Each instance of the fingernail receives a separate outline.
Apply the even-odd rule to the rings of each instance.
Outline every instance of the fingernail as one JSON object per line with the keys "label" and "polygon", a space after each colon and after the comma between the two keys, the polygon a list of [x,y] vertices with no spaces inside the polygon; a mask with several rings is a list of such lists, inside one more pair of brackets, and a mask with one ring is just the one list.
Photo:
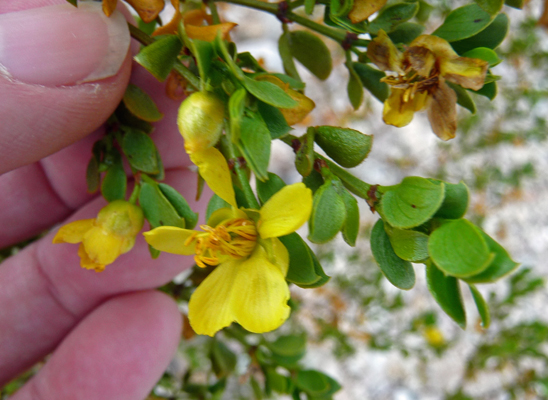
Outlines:
{"label": "fingernail", "polygon": [[120,68],[126,56],[131,41],[126,20],[118,10],[107,18],[102,11],[101,3],[86,2],[79,4],[78,9],[67,3],[63,4],[32,9],[0,15],[0,73],[12,79],[27,83],[48,86],[60,86],[100,80],[115,75]]}

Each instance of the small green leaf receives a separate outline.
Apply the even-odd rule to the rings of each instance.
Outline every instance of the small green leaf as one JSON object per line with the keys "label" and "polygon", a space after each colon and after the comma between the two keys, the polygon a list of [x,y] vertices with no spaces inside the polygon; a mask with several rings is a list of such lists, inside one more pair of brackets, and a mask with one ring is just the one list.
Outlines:
{"label": "small green leaf", "polygon": [[346,168],[352,168],[357,166],[365,160],[371,150],[373,142],[373,136],[364,134],[354,129],[331,126],[319,126],[315,128],[315,135],[314,139],[319,146],[325,151],[327,155],[340,165]]}
{"label": "small green leaf", "polygon": [[356,198],[352,195],[344,188],[340,193],[345,205],[346,213],[346,219],[341,231],[345,242],[351,246],[355,246],[359,231],[360,221],[359,207]]}
{"label": "small green leaf", "polygon": [[172,204],[171,204],[160,190],[157,184],[151,183],[143,182],[140,193],[139,199],[139,203],[147,220],[148,220],[152,228],[163,226],[177,226],[175,227],[185,228],[185,220],[181,218]]}
{"label": "small green leaf", "polygon": [[415,283],[415,274],[411,263],[400,258],[396,254],[393,249],[388,236],[385,230],[383,221],[379,219],[374,226],[372,231],[370,241],[372,253],[379,267],[387,279],[395,286],[400,289],[407,290],[411,289]]}
{"label": "small green leaf", "polygon": [[497,93],[497,87],[496,82],[489,82],[491,83],[486,83],[482,88],[476,91],[471,90],[472,92],[486,97],[491,100],[492,100],[496,97]]}
{"label": "small green leaf", "polygon": [[360,77],[353,68],[351,63],[345,63],[346,66],[349,72],[349,80],[347,85],[347,89],[348,97],[353,108],[356,110],[358,109],[363,101],[363,88]]}
{"label": "small green leaf", "polygon": [[489,265],[496,254],[491,253],[479,229],[470,222],[463,219],[458,219],[447,222],[433,232],[430,236],[428,243],[428,251],[433,262],[446,274],[461,278],[470,277],[484,271]]}
{"label": "small green leaf", "polygon": [[458,280],[454,277],[444,275],[444,273],[431,263],[428,263],[426,267],[426,273],[427,285],[430,292],[443,311],[457,323],[462,329],[466,329],[466,315]]}
{"label": "small green leaf", "polygon": [[127,177],[123,165],[120,153],[115,149],[109,154],[112,158],[112,162],[107,171],[103,179],[101,187],[101,192],[104,198],[108,201],[121,200],[125,198],[127,186]]}
{"label": "small green leaf", "polygon": [[330,280],[330,276],[327,275],[324,271],[319,261],[313,252],[309,248],[314,265],[315,274],[321,277],[320,278],[319,280],[311,284],[300,284],[299,287],[304,288],[316,288],[320,287],[324,285]]}
{"label": "small green leaf", "polygon": [[391,244],[394,251],[398,257],[404,260],[412,262],[417,262],[425,260],[428,258],[428,235],[424,234],[424,233],[412,230],[403,230],[392,227],[388,224],[384,224],[385,231],[388,235]]}
{"label": "small green leaf", "polygon": [[482,236],[487,244],[489,251],[495,254],[495,257],[486,269],[478,274],[465,278],[466,283],[490,283],[495,281],[508,274],[517,268],[519,264],[512,260],[507,251],[497,242],[484,232],[481,231]]}
{"label": "small green leaf", "polygon": [[454,90],[457,96],[457,104],[469,110],[473,115],[477,111],[475,103],[471,97],[468,91],[460,86],[451,82],[446,82],[450,88]]}
{"label": "small green leaf", "polygon": [[115,115],[121,125],[139,130],[149,134],[154,130],[152,124],[137,117],[130,112],[126,107],[123,102],[120,102],[115,112]]}
{"label": "small green leaf", "polygon": [[271,140],[276,139],[288,133],[292,128],[288,125],[286,120],[281,112],[278,108],[272,106],[261,101],[257,101],[257,106],[259,114],[261,115],[267,127],[270,132]]}
{"label": "small green leaf", "polygon": [[[458,219],[463,217],[467,211],[469,200],[469,190],[465,183],[461,181],[457,184],[453,184],[444,182],[445,188],[445,196],[442,204],[434,216],[434,217],[446,219]],[[434,181],[431,178],[430,181]]]}
{"label": "small green leaf", "polygon": [[493,17],[476,4],[468,4],[452,11],[446,18],[443,24],[435,31],[432,34],[451,42],[469,38],[480,32],[490,24]]}
{"label": "small green leaf", "polygon": [[492,15],[496,15],[501,9],[503,5],[503,0],[475,0],[476,3],[484,10],[488,13]]}
{"label": "small green leaf", "polygon": [[141,131],[126,128],[124,136],[121,145],[123,151],[132,167],[143,172],[150,174],[157,174],[159,171],[159,166],[156,147],[152,139],[145,133]]}
{"label": "small green leaf", "polygon": [[174,208],[180,217],[184,218],[185,222],[185,229],[192,229],[195,227],[198,220],[198,213],[193,212],[186,200],[177,190],[170,186],[164,183],[159,183],[158,186],[161,192]]}
{"label": "small green leaf", "polygon": [[314,194],[312,212],[309,221],[309,232],[308,239],[314,243],[324,243],[330,240],[340,231],[344,224],[346,217],[346,211],[344,202],[342,198],[339,194],[340,190],[335,186],[339,183],[329,178]]}
{"label": "small green leaf", "polygon": [[306,336],[302,335],[286,335],[278,337],[274,342],[267,342],[267,347],[274,353],[283,356],[291,356],[304,355],[306,348]]}
{"label": "small green leaf", "polygon": [[483,47],[493,49],[497,48],[506,36],[509,28],[509,20],[506,14],[501,13],[484,29],[480,32],[469,38],[452,42],[451,45],[458,54],[463,54],[478,47],[481,48]]}
{"label": "small green leaf", "polygon": [[268,180],[268,172],[267,170],[270,159],[270,151],[271,139],[269,130],[259,114],[248,111],[242,119],[240,129],[240,142],[238,146],[247,163],[258,179],[263,180]]}
{"label": "small green leaf", "polygon": [[360,78],[362,85],[374,95],[379,101],[384,102],[388,97],[390,90],[388,86],[385,82],[381,82],[381,79],[387,75],[384,72],[365,64],[358,63],[354,63],[354,69]]}
{"label": "small green leaf", "polygon": [[275,107],[284,108],[292,108],[298,105],[298,102],[292,99],[284,90],[272,83],[267,81],[257,81],[247,77],[244,77],[243,83],[246,89],[254,96],[260,100]]}
{"label": "small green leaf", "polygon": [[303,177],[302,181],[307,187],[311,189],[314,194],[324,183],[324,180],[320,173],[315,170],[313,170],[310,175],[306,176],[308,177]]}
{"label": "small green leaf", "polygon": [[212,363],[211,367],[217,378],[222,378],[227,376],[233,372],[236,366],[237,358],[235,354],[222,342],[218,340],[213,340],[213,341],[210,353],[210,358]]}
{"label": "small green leaf", "polygon": [[319,281],[322,276],[316,275],[314,263],[309,247],[297,233],[292,233],[288,235],[280,237],[279,239],[284,245],[288,251],[290,263],[286,277],[286,280],[299,286],[304,285],[311,285]]}
{"label": "small green leaf", "polygon": [[512,7],[518,9],[523,9],[524,4],[524,0],[505,0],[505,4],[510,7]]}
{"label": "small green leaf", "polygon": [[393,30],[388,35],[392,42],[396,44],[408,44],[412,42],[416,38],[422,34],[425,28],[424,26],[416,23],[406,22],[399,25]]}
{"label": "small green leaf", "polygon": [[267,72],[254,57],[248,52],[241,52],[243,53],[238,53],[237,58],[237,60],[238,66],[253,70],[253,71],[260,72]]}
{"label": "small green leaf", "polygon": [[91,158],[87,166],[86,173],[86,177],[87,189],[88,193],[95,193],[99,189],[100,185],[100,181],[99,162],[97,157],[94,153]]}
{"label": "small green leaf", "polygon": [[277,373],[274,368],[268,367],[270,368],[266,368],[266,372],[265,376],[266,380],[266,383],[270,389],[278,393],[282,394],[287,393],[288,386],[288,382],[286,377]]}
{"label": "small green leaf", "polygon": [[198,67],[200,77],[207,77],[210,71],[211,63],[215,53],[214,52],[213,44],[211,42],[194,39],[192,42],[193,52],[196,59],[196,63]]}
{"label": "small green leaf", "polygon": [[242,119],[246,104],[247,91],[243,88],[238,89],[230,96],[228,104],[231,141],[236,144],[240,137],[240,128]]}
{"label": "small green leaf", "polygon": [[312,370],[302,370],[298,372],[296,379],[296,386],[313,397],[321,395],[326,393],[329,389],[329,384],[324,374],[321,374],[320,372]]}
{"label": "small green leaf", "polygon": [[354,2],[353,0],[331,0],[330,5],[331,15],[336,17],[345,16],[352,10]]}
{"label": "small green leaf", "polygon": [[67,0],[67,2],[76,7],[78,6],[77,0]]}
{"label": "small green leaf", "polygon": [[316,0],[305,0],[305,13],[308,15],[312,15],[315,5]]}
{"label": "small green leaf", "polygon": [[477,288],[473,285],[469,285],[470,290],[479,313],[482,321],[481,326],[485,329],[489,328],[491,322],[489,308],[487,303]]}
{"label": "small green leaf", "polygon": [[307,31],[300,30],[290,32],[289,41],[289,46],[293,57],[297,60],[314,75],[323,81],[328,78],[332,69],[332,60],[330,52],[323,40],[317,36]]}
{"label": "small green leaf", "polygon": [[301,80],[294,61],[290,46],[290,32],[284,32],[280,37],[278,41],[278,49],[280,56],[282,60],[283,67],[286,74],[295,79]]}
{"label": "small green leaf", "polygon": [[142,48],[138,54],[134,57],[135,61],[141,65],[157,79],[162,82],[167,78],[173,67],[182,48],[182,44],[177,35],[169,35],[157,40],[151,44]]}
{"label": "small green leaf", "polygon": [[419,5],[415,2],[401,2],[385,8],[380,11],[377,17],[369,25],[369,32],[375,36],[381,29],[388,33],[392,31],[397,26],[407,21],[415,16],[419,9]]}
{"label": "small green leaf", "polygon": [[148,122],[155,122],[160,120],[163,116],[159,111],[151,97],[136,85],[129,84],[124,95],[123,100],[124,104],[131,113],[137,117]]}
{"label": "small green leaf", "polygon": [[485,47],[480,47],[468,51],[461,55],[464,57],[480,59],[488,62],[490,67],[494,67],[503,61],[500,59],[495,51],[489,48]]}
{"label": "small green leaf", "polygon": [[263,181],[256,179],[257,194],[261,203],[262,204],[266,203],[270,197],[276,193],[280,190],[287,184],[283,181],[280,177],[273,173],[268,172],[268,180]]}
{"label": "small green leaf", "polygon": [[295,164],[296,168],[300,175],[304,177],[310,175],[311,171],[312,173],[315,158],[314,153],[314,128],[309,127],[304,135],[300,139],[300,146],[296,152],[295,160]]}
{"label": "small green leaf", "polygon": [[382,198],[378,210],[380,214],[391,226],[402,229],[409,229],[420,225],[432,218],[443,202],[444,196],[444,184],[438,185],[431,182],[424,178],[418,177],[405,177],[401,183],[385,193]]}

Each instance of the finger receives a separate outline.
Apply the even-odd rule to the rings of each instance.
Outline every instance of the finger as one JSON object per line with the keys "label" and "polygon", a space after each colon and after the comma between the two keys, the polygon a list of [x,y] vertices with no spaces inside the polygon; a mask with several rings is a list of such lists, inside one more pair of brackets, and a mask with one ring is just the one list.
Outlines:
{"label": "finger", "polygon": [[[51,351],[83,316],[107,298],[121,293],[154,288],[169,282],[176,274],[193,264],[192,257],[182,257],[164,253],[156,260],[151,260],[147,245],[142,235],[138,235],[135,247],[128,253],[121,256],[101,274],[82,269],[77,254],[77,245],[51,243],[54,231],[42,239],[0,264],[0,333],[0,385],[33,364]],[[167,181],[190,200],[195,193],[196,183],[195,174],[187,170],[180,170],[170,174]],[[71,220],[93,218],[105,203],[103,199],[95,199],[74,215]],[[205,204],[189,201],[191,208],[202,212]]]}
{"label": "finger", "polygon": [[116,297],[101,305],[82,321],[66,338],[56,350],[46,364],[30,382],[13,396],[12,400],[58,399],[115,400],[142,400],[162,375],[177,347],[179,341],[181,325],[181,317],[174,302],[166,295],[156,292],[141,292]]}
{"label": "finger", "polygon": [[115,12],[109,19],[104,15],[98,3],[82,3],[78,9],[65,2],[56,5],[0,14],[0,91],[2,95],[0,102],[0,135],[2,142],[0,149],[1,173],[37,160],[62,148],[95,130],[113,111],[122,97],[130,75],[129,34],[126,21],[121,13]]}

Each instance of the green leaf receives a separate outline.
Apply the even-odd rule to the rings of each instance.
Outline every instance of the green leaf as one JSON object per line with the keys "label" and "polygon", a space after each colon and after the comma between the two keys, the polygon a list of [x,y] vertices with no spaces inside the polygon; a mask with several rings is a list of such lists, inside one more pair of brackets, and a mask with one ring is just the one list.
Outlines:
{"label": "green leaf", "polygon": [[142,48],[138,54],[134,57],[135,61],[141,65],[157,79],[161,82],[165,80],[171,71],[182,48],[182,44],[177,35],[169,35],[157,40],[151,44]]}
{"label": "green leaf", "polygon": [[160,120],[163,116],[159,111],[151,97],[137,86],[132,84],[129,84],[124,94],[123,100],[124,104],[131,113],[137,117],[148,122],[155,122]]}
{"label": "green leaf", "polygon": [[477,288],[473,285],[469,285],[470,290],[479,313],[482,321],[481,326],[485,329],[489,328],[491,322],[489,308],[487,303]]}
{"label": "green leaf", "polygon": [[312,370],[302,370],[298,372],[296,379],[296,386],[313,397],[324,394],[329,390],[329,384],[324,374],[321,374],[320,372]]}
{"label": "green leaf", "polygon": [[444,182],[445,188],[445,196],[442,204],[434,216],[438,218],[449,219],[458,219],[463,217],[467,211],[469,200],[469,190],[465,183],[461,181],[457,184],[453,184]]}
{"label": "green leaf", "polygon": [[312,15],[315,5],[316,0],[305,0],[305,13],[308,15]]}
{"label": "green leaf", "polygon": [[67,0],[67,2],[76,7],[78,6],[77,0]]}
{"label": "green leaf", "polygon": [[268,367],[270,368],[266,368],[266,372],[265,376],[266,380],[266,383],[270,389],[278,393],[282,394],[287,393],[288,386],[288,382],[286,377],[277,373],[274,368]]}
{"label": "green leaf", "polygon": [[476,3],[484,10],[488,13],[492,15],[496,15],[501,9],[503,5],[503,0],[475,0]]}
{"label": "green leaf", "polygon": [[257,101],[257,106],[259,114],[261,115],[269,131],[272,140],[276,139],[288,133],[292,128],[288,125],[286,120],[281,112],[278,108],[272,106],[261,101]]}
{"label": "green leaf", "polygon": [[261,203],[262,204],[266,203],[270,197],[276,193],[280,190],[286,185],[284,181],[277,175],[269,172],[267,180],[263,181],[256,179],[257,194]]}
{"label": "green leaf", "polygon": [[185,222],[185,229],[192,229],[195,227],[198,220],[198,214],[193,211],[192,210],[186,200],[177,190],[170,186],[164,183],[159,183],[158,186],[161,192],[169,202],[173,206],[177,213],[180,217],[184,218]]}
{"label": "green leaf", "polygon": [[379,219],[372,229],[370,241],[372,253],[379,267],[387,279],[395,286],[400,289],[407,290],[411,289],[415,283],[415,274],[411,263],[400,258],[396,254],[393,249],[388,236],[385,230],[383,221]]}
{"label": "green leaf", "polygon": [[290,357],[295,356],[301,356],[305,354],[306,348],[306,335],[298,335],[292,334],[278,337],[274,342],[267,342],[266,344],[269,349],[274,353],[278,355]]}
{"label": "green leaf", "polygon": [[428,235],[424,234],[424,233],[412,230],[403,230],[392,227],[388,224],[384,224],[384,228],[389,238],[392,247],[396,255],[401,259],[412,262],[419,262],[428,259]]}
{"label": "green leaf", "polygon": [[228,104],[231,141],[236,144],[240,137],[240,128],[246,104],[247,91],[243,88],[238,89],[230,96]]}
{"label": "green leaf", "polygon": [[154,130],[152,124],[137,117],[130,112],[124,104],[123,102],[120,102],[115,112],[115,115],[121,125],[139,130],[149,134]]}
{"label": "green leaf", "polygon": [[486,97],[491,100],[492,100],[496,97],[497,93],[497,87],[496,82],[492,82],[486,84],[480,89],[476,91],[470,90],[475,93]]}
{"label": "green leaf", "polygon": [[248,111],[244,116],[241,122],[240,131],[240,142],[238,146],[247,163],[258,179],[263,180],[268,180],[268,172],[267,170],[270,159],[270,151],[271,139],[269,130],[259,114]]}
{"label": "green leaf", "polygon": [[385,8],[380,11],[377,17],[369,25],[369,33],[376,35],[381,29],[388,33],[392,31],[397,26],[407,21],[415,16],[419,9],[419,5],[415,2],[401,2]]}
{"label": "green leaf", "polygon": [[359,75],[354,70],[351,62],[345,64],[349,72],[349,80],[347,85],[347,89],[348,97],[353,108],[356,110],[358,109],[363,101],[363,87]]}
{"label": "green leaf", "polygon": [[480,47],[468,51],[461,55],[464,57],[480,59],[488,62],[490,67],[494,67],[503,61],[500,59],[495,51],[489,48],[485,47]]}
{"label": "green leaf", "polygon": [[493,17],[476,4],[468,4],[452,11],[446,18],[443,24],[435,31],[432,34],[451,42],[469,38],[480,32],[490,24]]}
{"label": "green leaf", "polygon": [[331,126],[319,126],[315,128],[315,135],[314,140],[326,153],[331,158],[340,165],[346,168],[356,167],[363,162],[370,152],[373,144],[373,136],[364,134],[354,129]]}
{"label": "green leaf", "polygon": [[320,276],[319,280],[311,284],[300,284],[299,286],[302,288],[316,288],[320,287],[324,285],[330,280],[330,276],[327,275],[324,271],[319,261],[313,252],[309,248],[311,256],[314,263],[314,268],[316,275]]}
{"label": "green leaf", "polygon": [[301,80],[295,64],[291,50],[290,43],[290,32],[284,32],[280,37],[278,41],[278,49],[280,56],[282,60],[283,67],[286,74],[295,79]]}
{"label": "green leaf", "polygon": [[396,44],[408,44],[412,42],[416,38],[422,34],[424,30],[424,26],[416,23],[406,22],[399,25],[393,30],[388,35],[392,42]]}
{"label": "green leaf", "polygon": [[357,61],[354,65],[354,69],[360,78],[362,85],[374,95],[379,101],[384,102],[388,97],[390,91],[389,87],[385,82],[381,82],[381,79],[387,75],[384,72],[365,64],[357,63]]}
{"label": "green leaf", "polygon": [[494,49],[498,47],[505,37],[509,28],[509,20],[506,14],[501,13],[484,29],[480,32],[466,39],[452,42],[451,45],[458,54],[462,54],[479,47]]}
{"label": "green leaf", "polygon": [[329,178],[314,194],[312,212],[309,221],[309,232],[308,239],[314,243],[325,243],[333,238],[342,228],[346,219],[346,210],[344,202],[342,198],[339,194],[340,190],[337,186],[341,183]]}
{"label": "green leaf", "polygon": [[196,63],[199,71],[199,75],[204,79],[208,76],[211,66],[212,60],[215,54],[213,46],[211,42],[194,39],[192,42],[193,53],[196,59]]}
{"label": "green leaf", "polygon": [[505,0],[505,4],[510,7],[512,7],[518,9],[523,9],[524,4],[524,0]]}
{"label": "green leaf", "polygon": [[353,0],[331,0],[330,3],[330,9],[332,16],[340,17],[341,16],[346,16],[352,9],[354,4]]}
{"label": "green leaf", "polygon": [[152,139],[146,134],[146,133],[126,127],[124,136],[121,145],[123,151],[132,167],[143,172],[150,174],[157,174],[159,171],[159,166],[156,147]]}
{"label": "green leaf", "polygon": [[87,166],[86,173],[86,177],[87,189],[88,193],[95,193],[99,189],[100,185],[100,181],[99,162],[98,157],[94,154],[93,154]]}
{"label": "green leaf", "polygon": [[284,236],[278,238],[284,245],[288,251],[290,261],[288,271],[286,276],[286,280],[299,286],[304,285],[308,286],[318,282],[322,277],[316,274],[314,262],[309,247],[297,233],[291,233],[291,234]]}
{"label": "green leaf", "polygon": [[232,206],[227,202],[215,194],[213,194],[208,203],[208,205],[206,211],[206,221],[208,221],[212,213],[217,210],[223,208],[231,208]]}
{"label": "green leaf", "polygon": [[117,149],[115,149],[109,154],[112,159],[111,163],[103,179],[101,187],[101,192],[104,198],[108,201],[120,200],[125,199],[127,184],[127,177],[123,165],[121,156]]}
{"label": "green leaf", "polygon": [[300,146],[296,152],[295,159],[295,166],[297,171],[300,175],[304,177],[310,175],[313,169],[315,157],[314,148],[314,134],[315,136],[314,128],[309,127],[304,135],[299,139],[300,143]]}
{"label": "green leaf", "polygon": [[225,377],[231,374],[234,370],[236,366],[237,358],[236,356],[225,344],[218,340],[213,340],[213,341],[210,353],[210,357],[212,364],[211,366],[213,371],[218,379]]}
{"label": "green leaf", "polygon": [[341,231],[345,242],[351,246],[355,246],[356,241],[359,233],[360,219],[359,208],[358,203],[355,197],[349,193],[345,188],[340,193],[345,205],[346,213],[346,218],[343,226]]}
{"label": "green leaf", "polygon": [[426,267],[426,273],[427,285],[430,292],[443,311],[457,323],[462,329],[466,329],[466,316],[458,280],[451,276],[447,276],[432,263],[428,263]]}
{"label": "green leaf", "polygon": [[139,203],[147,220],[148,220],[152,228],[155,228],[161,226],[174,226],[182,228],[185,228],[185,220],[181,218],[172,204],[171,204],[160,190],[157,184],[151,183],[143,182],[140,193],[139,199]]}
{"label": "green leaf", "polygon": [[334,27],[340,29],[341,27],[345,30],[359,34],[368,32],[367,27],[367,22],[363,21],[355,24],[351,22],[349,18],[344,16],[338,17],[334,15],[331,15],[330,7],[326,5],[324,12],[324,22],[326,25]]}
{"label": "green leaf", "polygon": [[254,96],[260,100],[275,107],[284,108],[292,108],[298,105],[298,102],[292,99],[284,90],[272,83],[267,81],[257,81],[247,77],[244,77],[243,83],[246,89]]}
{"label": "green leaf", "polygon": [[324,180],[320,173],[315,170],[313,170],[310,175],[306,176],[308,177],[303,177],[302,181],[307,187],[311,189],[314,194],[324,183]]}
{"label": "green leaf", "polygon": [[450,88],[454,90],[457,96],[457,103],[461,106],[469,110],[473,115],[477,111],[475,103],[469,94],[470,93],[459,85],[446,81],[446,83]]}
{"label": "green leaf", "polygon": [[238,53],[237,58],[237,60],[238,66],[253,70],[259,72],[267,72],[253,56],[251,53],[247,52],[241,52],[243,53]]}
{"label": "green leaf", "polygon": [[494,258],[495,254],[491,253],[479,229],[470,222],[464,219],[458,219],[447,222],[433,232],[430,236],[428,243],[428,251],[433,262],[446,274],[461,278],[469,277],[477,274],[485,270]]}
{"label": "green leaf", "polygon": [[466,278],[464,279],[468,283],[491,283],[510,273],[517,268],[519,264],[512,260],[507,251],[497,242],[484,232],[481,231],[482,236],[486,243],[489,249],[489,251],[495,254],[494,258],[486,269],[480,273]]}
{"label": "green leaf", "polygon": [[289,46],[293,57],[297,60],[314,75],[323,81],[328,78],[332,69],[332,60],[330,52],[323,40],[317,36],[307,31],[300,30],[290,32],[289,41]]}
{"label": "green leaf", "polygon": [[383,195],[379,205],[378,211],[385,221],[394,227],[402,229],[409,229],[420,225],[432,218],[443,202],[444,196],[444,184],[438,185],[431,182],[424,178],[418,177],[405,177],[400,184],[389,190]]}

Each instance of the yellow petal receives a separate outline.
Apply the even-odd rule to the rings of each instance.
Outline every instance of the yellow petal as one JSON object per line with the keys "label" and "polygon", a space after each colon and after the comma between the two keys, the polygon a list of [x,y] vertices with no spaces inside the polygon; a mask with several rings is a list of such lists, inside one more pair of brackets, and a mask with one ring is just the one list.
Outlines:
{"label": "yellow petal", "polygon": [[82,241],[84,236],[94,225],[95,219],[87,219],[85,220],[79,220],[68,224],[61,227],[53,239],[52,243],[78,243]]}
{"label": "yellow petal", "polygon": [[447,41],[439,37],[430,35],[421,35],[412,41],[409,46],[411,48],[415,46],[420,47],[424,47],[434,53],[435,57],[441,61],[452,59],[458,57],[458,55]]}
{"label": "yellow petal", "polygon": [[430,103],[428,107],[428,117],[433,131],[441,140],[448,140],[455,137],[457,125],[456,110],[457,99],[456,94],[449,86],[442,81],[438,88],[432,92]]}
{"label": "yellow petal", "polygon": [[383,119],[386,124],[392,125],[398,127],[402,127],[407,125],[412,121],[415,110],[415,102],[407,102],[403,101],[405,89],[396,89],[392,88],[389,98],[384,102]]}
{"label": "yellow petal", "polygon": [[190,159],[198,168],[200,174],[214,193],[216,194],[232,206],[237,207],[236,203],[234,190],[232,186],[231,174],[226,160],[219,150],[213,147],[190,154]]}
{"label": "yellow petal", "polygon": [[302,183],[297,183],[284,187],[270,198],[263,206],[260,211],[261,217],[258,226],[258,230],[260,235],[263,239],[282,236],[293,232],[299,228],[309,219],[312,208],[312,191]]}
{"label": "yellow petal", "polygon": [[231,299],[237,274],[239,273],[239,268],[241,264],[241,260],[231,259],[216,267],[210,275],[209,274],[192,295],[189,304],[189,312],[188,316],[192,327],[196,333],[204,335],[213,336],[216,332],[232,323],[235,319]]}
{"label": "yellow petal", "polygon": [[247,214],[243,211],[239,209],[233,208],[222,208],[213,212],[207,221],[207,225],[212,226],[210,227],[215,227],[224,221],[232,219],[248,219]]}
{"label": "yellow petal", "polygon": [[397,72],[401,74],[404,72],[401,67],[403,55],[396,47],[388,36],[383,30],[379,30],[377,37],[371,41],[367,49],[367,55],[376,66],[382,70]]}
{"label": "yellow petal", "polygon": [[138,14],[143,21],[147,23],[152,21],[157,18],[158,15],[165,5],[164,0],[126,0]]}
{"label": "yellow petal", "polygon": [[194,254],[195,246],[194,244],[186,246],[184,244],[189,237],[196,233],[195,231],[169,226],[163,226],[144,233],[143,234],[147,243],[156,249],[162,251],[174,254],[185,255],[190,255]]}
{"label": "yellow petal", "polygon": [[354,0],[352,9],[348,15],[352,23],[356,24],[365,20],[373,14],[382,8],[387,2],[387,0]]}
{"label": "yellow petal", "polygon": [[82,241],[85,251],[93,263],[105,265],[111,264],[122,252],[125,240],[121,237],[112,234],[98,227],[92,227],[85,235]]}
{"label": "yellow petal", "polygon": [[447,80],[460,85],[465,88],[476,90],[479,90],[484,84],[485,78],[488,68],[488,62],[483,60],[464,57],[459,57],[453,60],[449,60],[441,64],[441,75]]}
{"label": "yellow petal", "polygon": [[247,330],[256,333],[264,333],[278,328],[289,317],[290,307],[286,304],[290,297],[289,289],[281,270],[269,261],[264,250],[261,246],[257,246],[249,258],[238,266],[238,271],[232,287],[232,298],[231,305],[235,320]]}
{"label": "yellow petal", "polygon": [[272,244],[272,254],[269,254],[269,259],[273,264],[279,268],[285,278],[287,274],[289,265],[289,254],[287,249],[279,239],[275,238],[271,238]]}
{"label": "yellow petal", "polygon": [[189,25],[200,26],[202,25],[204,21],[211,21],[211,17],[206,13],[205,9],[201,8],[202,9],[197,9],[186,11],[183,15],[183,22],[185,26]]}
{"label": "yellow petal", "polygon": [[86,252],[83,244],[81,244],[78,250],[78,254],[81,260],[80,264],[82,268],[93,270],[97,272],[101,272],[105,269],[105,265],[103,264],[98,264],[94,262],[91,260]]}
{"label": "yellow petal", "polygon": [[185,25],[185,30],[189,38],[193,39],[197,39],[205,41],[213,41],[216,37],[219,31],[222,39],[226,39],[229,33],[237,24],[230,22],[226,22],[218,24],[207,26],[203,26]]}

